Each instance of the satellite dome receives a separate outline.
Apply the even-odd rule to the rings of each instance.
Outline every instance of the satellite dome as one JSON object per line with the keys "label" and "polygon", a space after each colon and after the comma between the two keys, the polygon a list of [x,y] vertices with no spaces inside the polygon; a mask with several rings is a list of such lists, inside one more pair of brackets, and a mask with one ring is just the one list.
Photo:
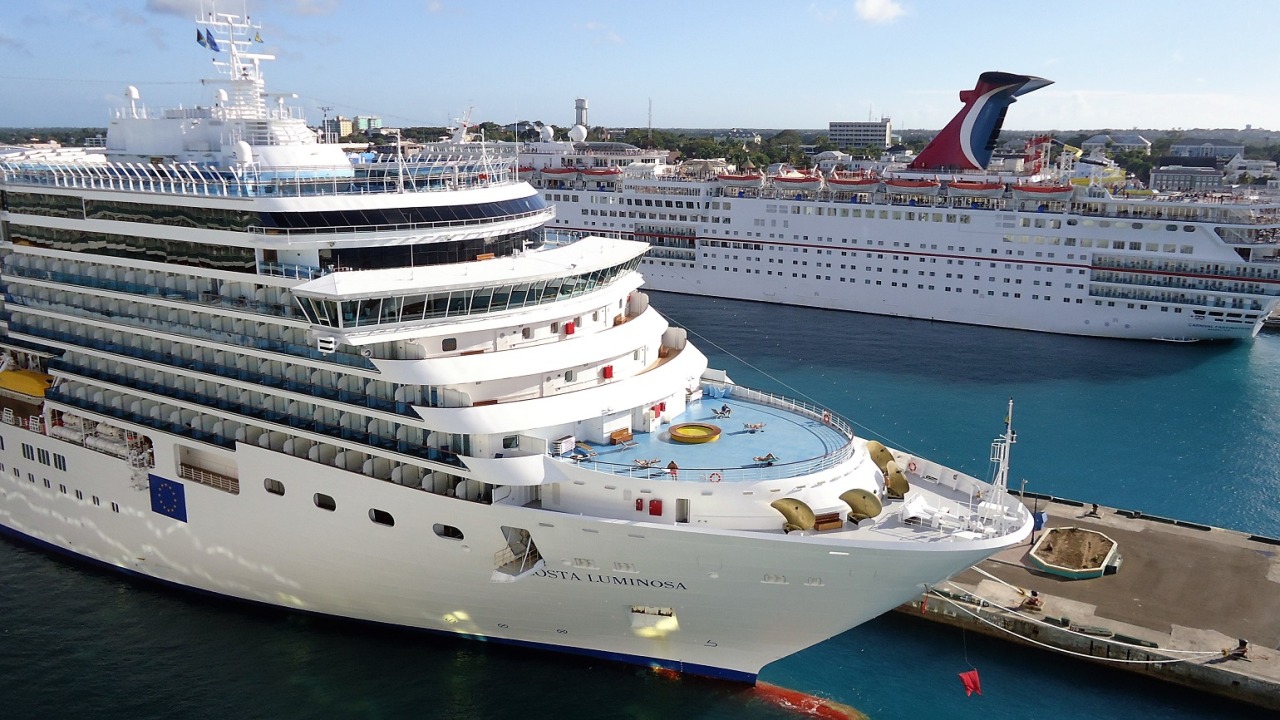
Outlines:
{"label": "satellite dome", "polygon": [[555,129],[554,126],[548,125],[544,125],[539,128],[540,140],[543,142],[553,142]]}
{"label": "satellite dome", "polygon": [[574,142],[582,142],[586,139],[588,132],[586,128],[582,125],[575,125],[570,129],[568,134],[570,139]]}

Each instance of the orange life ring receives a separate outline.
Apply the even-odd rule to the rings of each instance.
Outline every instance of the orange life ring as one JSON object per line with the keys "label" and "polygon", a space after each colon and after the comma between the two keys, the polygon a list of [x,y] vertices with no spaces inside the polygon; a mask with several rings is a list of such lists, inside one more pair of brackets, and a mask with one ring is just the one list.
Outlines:
{"label": "orange life ring", "polygon": [[722,474],[718,472],[712,472],[709,477],[710,482],[717,483],[722,481]]}
{"label": "orange life ring", "polygon": [[908,471],[913,473],[917,471],[917,464],[913,461],[909,462],[907,467]]}

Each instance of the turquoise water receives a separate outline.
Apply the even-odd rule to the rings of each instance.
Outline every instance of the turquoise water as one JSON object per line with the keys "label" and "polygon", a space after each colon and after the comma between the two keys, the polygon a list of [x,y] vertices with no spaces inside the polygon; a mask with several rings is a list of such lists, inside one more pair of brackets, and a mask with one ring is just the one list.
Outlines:
{"label": "turquoise water", "polygon": [[[898,445],[985,477],[990,440],[1002,430],[1007,397],[1015,397],[1013,478],[1031,490],[1278,536],[1276,446],[1280,422],[1271,411],[1280,393],[1280,336],[1226,346],[1150,344],[1060,337],[659,294],[653,304],[706,339],[692,339],[738,382],[821,402]],[[67,562],[5,540],[0,543],[0,718],[192,718],[714,718],[757,719],[794,717],[745,688],[694,679],[671,679],[627,666],[254,609],[163,590]],[[765,669],[761,679],[843,701],[880,720],[931,717],[1025,720],[1032,717],[1147,718],[1265,717],[1262,712],[1133,676],[894,615],[881,618]],[[974,665],[980,670],[985,695],[965,698],[956,674]]]}

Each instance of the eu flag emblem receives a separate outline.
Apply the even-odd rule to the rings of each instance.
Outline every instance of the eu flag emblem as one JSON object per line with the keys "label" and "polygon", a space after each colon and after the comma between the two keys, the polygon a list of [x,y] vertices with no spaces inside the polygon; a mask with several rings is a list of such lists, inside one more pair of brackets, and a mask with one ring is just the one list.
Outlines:
{"label": "eu flag emblem", "polygon": [[149,479],[151,506],[153,511],[180,521],[187,522],[184,485],[150,474]]}

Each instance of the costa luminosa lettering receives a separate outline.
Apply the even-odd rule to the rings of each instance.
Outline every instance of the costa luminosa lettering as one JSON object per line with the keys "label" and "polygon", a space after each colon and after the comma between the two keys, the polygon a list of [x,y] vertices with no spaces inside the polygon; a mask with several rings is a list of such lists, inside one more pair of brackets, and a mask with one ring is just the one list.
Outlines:
{"label": "costa luminosa lettering", "polygon": [[687,590],[687,586],[682,582],[661,579],[622,577],[590,573],[580,574],[572,571],[543,569],[535,572],[535,576],[555,579],[602,584],[674,590]]}

